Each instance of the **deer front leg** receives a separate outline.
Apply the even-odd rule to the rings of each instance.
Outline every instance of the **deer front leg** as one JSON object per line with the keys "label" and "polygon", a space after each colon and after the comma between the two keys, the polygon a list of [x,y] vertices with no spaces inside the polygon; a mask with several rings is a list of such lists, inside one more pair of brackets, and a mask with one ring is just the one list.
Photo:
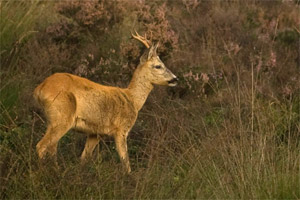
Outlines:
{"label": "deer front leg", "polygon": [[117,134],[116,134],[114,138],[115,138],[116,148],[118,153],[120,157],[120,159],[127,172],[128,173],[132,172],[131,171],[129,159],[127,148],[127,134],[119,133]]}
{"label": "deer front leg", "polygon": [[82,165],[86,163],[87,159],[87,158],[91,157],[94,150],[96,146],[99,142],[100,141],[100,137],[97,135],[88,135],[87,138],[86,142],[85,147],[81,155],[81,163]]}

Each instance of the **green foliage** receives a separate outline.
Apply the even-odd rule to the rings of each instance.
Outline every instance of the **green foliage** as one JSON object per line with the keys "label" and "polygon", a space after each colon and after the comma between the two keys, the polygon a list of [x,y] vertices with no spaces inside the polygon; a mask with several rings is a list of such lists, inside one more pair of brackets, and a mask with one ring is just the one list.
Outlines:
{"label": "green foliage", "polygon": [[13,83],[6,83],[0,90],[0,113],[1,111],[0,120],[0,124],[4,126],[9,126],[15,124],[14,119],[15,119],[17,115],[14,110],[14,109],[18,104],[20,90],[20,86],[16,83],[12,82]]}
{"label": "green foliage", "polygon": [[281,32],[280,32],[276,38],[278,40],[283,43],[287,45],[296,45],[299,41],[298,42],[300,35],[300,33],[298,33],[294,30],[286,30]]}
{"label": "green foliage", "polygon": [[220,108],[216,108],[218,107],[214,108],[211,112],[206,115],[204,119],[206,124],[209,126],[214,127],[214,126],[219,127],[222,123],[224,120],[224,109]]}
{"label": "green foliage", "polygon": [[246,30],[249,30],[257,28],[261,25],[259,21],[258,14],[259,14],[258,12],[260,11],[256,10],[250,10],[247,14],[247,18],[245,19],[247,19],[244,26],[245,26]]}

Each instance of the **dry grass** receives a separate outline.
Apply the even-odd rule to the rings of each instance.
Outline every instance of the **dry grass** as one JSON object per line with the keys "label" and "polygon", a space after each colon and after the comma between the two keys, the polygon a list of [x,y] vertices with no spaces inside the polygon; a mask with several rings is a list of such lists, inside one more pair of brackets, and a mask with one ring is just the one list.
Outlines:
{"label": "dry grass", "polygon": [[[42,24],[34,13],[20,36],[29,31],[40,31],[20,43],[18,54],[13,57],[1,52],[0,123],[0,197],[4,199],[48,199],[52,198],[69,199],[108,199],[112,198],[129,199],[163,199],[167,198],[190,199],[200,198],[223,199],[299,199],[300,173],[299,134],[300,130],[299,61],[299,2],[263,1],[264,2],[187,1],[150,2],[141,2],[134,7],[131,2],[111,3],[103,4],[102,11],[92,18],[88,17],[89,22],[101,26],[99,19],[106,20],[107,29],[92,30],[79,15],[56,14],[56,19],[45,17]],[[141,51],[140,47],[132,45],[129,37],[132,27],[147,31],[158,29],[164,39],[163,59],[166,64],[181,80],[180,86],[174,89],[156,88],[151,94],[128,138],[129,153],[133,171],[130,175],[124,175],[113,142],[110,138],[103,138],[95,152],[93,160],[84,167],[79,166],[79,157],[84,145],[85,135],[71,131],[60,141],[58,152],[59,168],[55,168],[52,163],[42,166],[38,162],[35,145],[41,138],[46,126],[41,113],[32,103],[32,90],[40,81],[53,72],[62,71],[77,73],[101,83],[124,86],[130,78],[137,59],[131,57]],[[114,16],[102,16],[112,6],[120,12]],[[48,12],[58,13],[57,7],[50,6]],[[8,59],[12,59],[13,67],[4,65]],[[127,5],[131,5],[130,14],[126,15]],[[142,16],[144,20],[138,21],[136,16]],[[0,27],[5,26],[6,21],[1,21]],[[86,4],[83,12],[87,12],[89,8]],[[21,8],[21,4],[15,7],[16,11]],[[14,48],[8,44],[7,49]],[[32,8],[41,4],[36,3]],[[1,40],[5,37],[1,33]]]}

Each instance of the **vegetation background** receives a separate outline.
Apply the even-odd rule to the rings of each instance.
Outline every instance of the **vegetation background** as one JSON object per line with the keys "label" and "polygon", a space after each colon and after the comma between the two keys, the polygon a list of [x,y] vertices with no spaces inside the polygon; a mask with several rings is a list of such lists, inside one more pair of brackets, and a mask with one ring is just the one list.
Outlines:
{"label": "vegetation background", "polygon": [[[110,198],[127,199],[200,198],[225,199],[300,199],[300,194],[300,95],[299,71],[300,53],[300,31],[299,0],[158,0],[154,1],[138,0],[102,0],[78,1],[11,0],[0,2],[1,71],[0,102],[0,199],[106,199]],[[60,140],[58,153],[59,169],[55,168],[50,162],[48,166],[41,166],[38,161],[35,146],[44,134],[46,124],[42,113],[33,102],[32,91],[46,77],[56,72],[67,72],[86,77],[101,84],[126,87],[144,49],[138,42],[131,39],[130,35],[133,30],[150,35],[154,41],[159,41],[161,59],[181,80],[176,88],[156,87],[151,93],[129,137],[129,151],[133,172],[129,175],[124,175],[111,138],[103,138],[94,154],[94,159],[86,166],[80,168],[79,157],[85,142],[85,134],[71,131]]]}

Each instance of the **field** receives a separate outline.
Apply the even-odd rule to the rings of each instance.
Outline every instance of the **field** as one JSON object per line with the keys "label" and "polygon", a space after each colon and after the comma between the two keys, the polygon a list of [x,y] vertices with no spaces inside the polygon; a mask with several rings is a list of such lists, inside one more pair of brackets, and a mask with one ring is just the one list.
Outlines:
{"label": "field", "polygon": [[[160,0],[154,1],[138,0],[61,1],[20,0],[16,1],[1,1],[0,36],[1,41],[0,54],[0,199],[209,199],[300,199],[300,25],[300,0],[232,0]],[[50,161],[43,165],[39,162],[35,147],[45,132],[47,123],[42,111],[35,103],[32,96],[34,88],[47,77],[56,72],[66,72],[85,77],[101,84],[122,87],[127,86],[145,48],[130,36],[134,30],[147,35],[160,44],[158,51],[163,62],[179,79],[178,86],[171,88],[156,86],[148,98],[128,138],[128,147],[132,171],[128,176],[124,173],[112,138],[104,137],[96,148],[92,159],[82,167],[79,160],[85,141],[85,134],[70,130],[60,141],[58,149],[58,168]]]}

